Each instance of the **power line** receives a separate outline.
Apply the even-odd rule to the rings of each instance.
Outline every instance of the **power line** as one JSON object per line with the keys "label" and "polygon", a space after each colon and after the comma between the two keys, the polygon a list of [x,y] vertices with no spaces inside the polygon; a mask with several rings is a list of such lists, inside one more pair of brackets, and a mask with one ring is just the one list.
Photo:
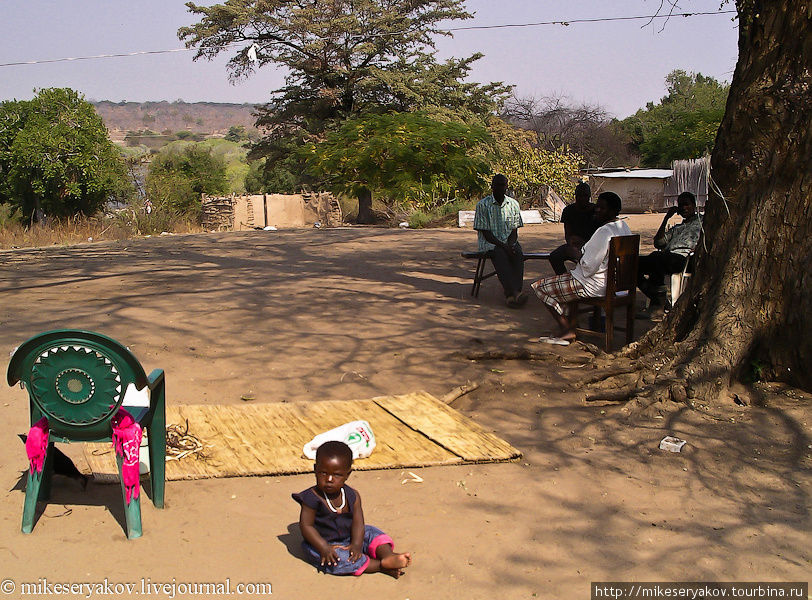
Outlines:
{"label": "power line", "polygon": [[687,13],[677,13],[640,16],[594,18],[549,21],[529,23],[509,24],[478,26],[465,26],[450,28],[443,30],[448,32],[468,30],[511,28],[528,27],[548,25],[557,25],[568,26],[572,24],[583,23],[589,23],[615,21],[666,19],[673,17],[689,17],[711,15],[716,15],[736,13],[735,9],[734,10],[718,11]]}
{"label": "power line", "polygon": [[141,55],[160,54],[180,52],[191,50],[186,48],[161,50],[147,51],[139,51],[127,53],[93,55],[95,56],[70,57],[51,59],[24,61],[8,63],[0,63],[0,67],[39,64],[63,62],[109,58],[127,57]]}
{"label": "power line", "polygon": [[[547,21],[528,23],[502,24],[474,26],[463,26],[444,29],[438,31],[450,33],[458,31],[483,30],[557,25],[566,26],[573,24],[640,20],[667,19],[674,17],[689,17],[737,13],[735,10],[664,14],[618,17],[591,18]],[[193,48],[175,48],[177,49],[145,51],[87,56],[0,63],[0,67],[18,66],[87,60],[127,57],[143,55],[152,55],[183,52],[197,50]],[[240,45],[244,42],[233,42],[225,46]],[[383,36],[392,34],[378,34]]]}

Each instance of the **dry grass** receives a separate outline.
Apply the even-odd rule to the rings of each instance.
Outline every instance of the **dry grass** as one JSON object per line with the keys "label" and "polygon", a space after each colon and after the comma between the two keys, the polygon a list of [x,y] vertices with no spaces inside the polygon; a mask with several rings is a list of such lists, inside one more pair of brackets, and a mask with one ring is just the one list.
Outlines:
{"label": "dry grass", "polygon": [[139,214],[127,210],[112,216],[94,217],[75,216],[57,220],[52,220],[46,225],[27,225],[7,221],[0,229],[0,249],[6,249],[49,246],[56,245],[73,245],[78,243],[117,240],[156,234],[165,231],[175,233],[201,232],[202,228],[191,220],[177,217],[171,218]]}

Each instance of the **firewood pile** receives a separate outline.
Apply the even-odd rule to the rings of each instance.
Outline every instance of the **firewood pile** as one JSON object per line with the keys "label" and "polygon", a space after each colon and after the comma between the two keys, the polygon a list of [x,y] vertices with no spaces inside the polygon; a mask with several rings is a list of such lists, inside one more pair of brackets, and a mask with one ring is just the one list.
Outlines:
{"label": "firewood pile", "polygon": [[333,227],[340,226],[343,221],[343,215],[340,205],[332,193],[326,192],[306,192],[302,193],[304,203],[318,214],[320,222],[323,227]]}
{"label": "firewood pile", "polygon": [[218,197],[208,196],[204,194],[202,198],[202,210],[203,214],[202,221],[203,228],[208,231],[229,231],[233,229],[234,223],[234,196]]}

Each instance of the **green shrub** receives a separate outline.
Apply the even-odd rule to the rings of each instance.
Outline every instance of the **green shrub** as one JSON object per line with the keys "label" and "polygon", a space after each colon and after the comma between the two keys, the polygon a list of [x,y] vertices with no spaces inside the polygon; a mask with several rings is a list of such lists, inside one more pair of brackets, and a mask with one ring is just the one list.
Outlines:
{"label": "green shrub", "polygon": [[212,150],[200,144],[187,144],[183,142],[176,142],[170,145],[151,162],[146,181],[147,195],[152,201],[156,209],[160,209],[165,213],[175,215],[181,214],[193,218],[199,217],[202,210],[200,199],[202,194],[226,194],[229,190],[225,160],[213,154]]}
{"label": "green shrub", "polygon": [[425,228],[432,220],[431,216],[425,212],[421,210],[417,210],[410,215],[409,220],[409,226],[414,229]]}
{"label": "green shrub", "polygon": [[19,207],[6,203],[0,203],[0,228],[5,228],[11,225],[20,224],[24,221],[24,217]]}
{"label": "green shrub", "polygon": [[460,198],[440,206],[437,210],[437,216],[440,217],[452,214],[455,214],[462,210],[474,210],[477,200],[465,199]]}

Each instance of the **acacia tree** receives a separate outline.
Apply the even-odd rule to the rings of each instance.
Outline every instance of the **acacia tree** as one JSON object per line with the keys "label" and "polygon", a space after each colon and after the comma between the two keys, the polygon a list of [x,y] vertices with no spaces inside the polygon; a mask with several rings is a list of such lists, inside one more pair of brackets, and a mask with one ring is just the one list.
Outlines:
{"label": "acacia tree", "polygon": [[[178,30],[187,47],[198,47],[195,59],[211,58],[235,46],[240,47],[227,63],[232,79],[243,77],[266,64],[283,65],[288,71],[285,86],[273,93],[270,103],[258,110],[258,125],[267,135],[253,148],[251,158],[266,157],[266,170],[274,174],[275,180],[292,186],[309,182],[296,148],[323,137],[325,132],[338,128],[345,119],[367,113],[423,111],[430,104],[438,108],[482,115],[493,110],[507,89],[499,83],[486,86],[462,82],[479,55],[438,64],[433,56],[433,36],[445,34],[437,25],[440,21],[470,18],[461,0],[302,0],[296,3],[283,0],[231,0],[208,7],[187,3],[191,12],[203,16],[198,24]],[[359,222],[368,222],[372,217],[369,197],[359,203]]]}
{"label": "acacia tree", "polygon": [[750,379],[752,366],[757,363],[762,376],[812,390],[812,373],[807,362],[812,353],[812,198],[812,74],[808,65],[812,64],[812,11],[803,3],[778,3],[767,0],[736,0],[739,20],[739,55],[725,111],[711,158],[712,192],[704,219],[705,242],[698,247],[696,271],[687,288],[665,321],[625,353],[636,361],[632,366],[654,383],[640,390],[640,379],[629,392],[642,405],[667,397],[679,401],[697,397],[709,402],[749,391],[740,385]]}

